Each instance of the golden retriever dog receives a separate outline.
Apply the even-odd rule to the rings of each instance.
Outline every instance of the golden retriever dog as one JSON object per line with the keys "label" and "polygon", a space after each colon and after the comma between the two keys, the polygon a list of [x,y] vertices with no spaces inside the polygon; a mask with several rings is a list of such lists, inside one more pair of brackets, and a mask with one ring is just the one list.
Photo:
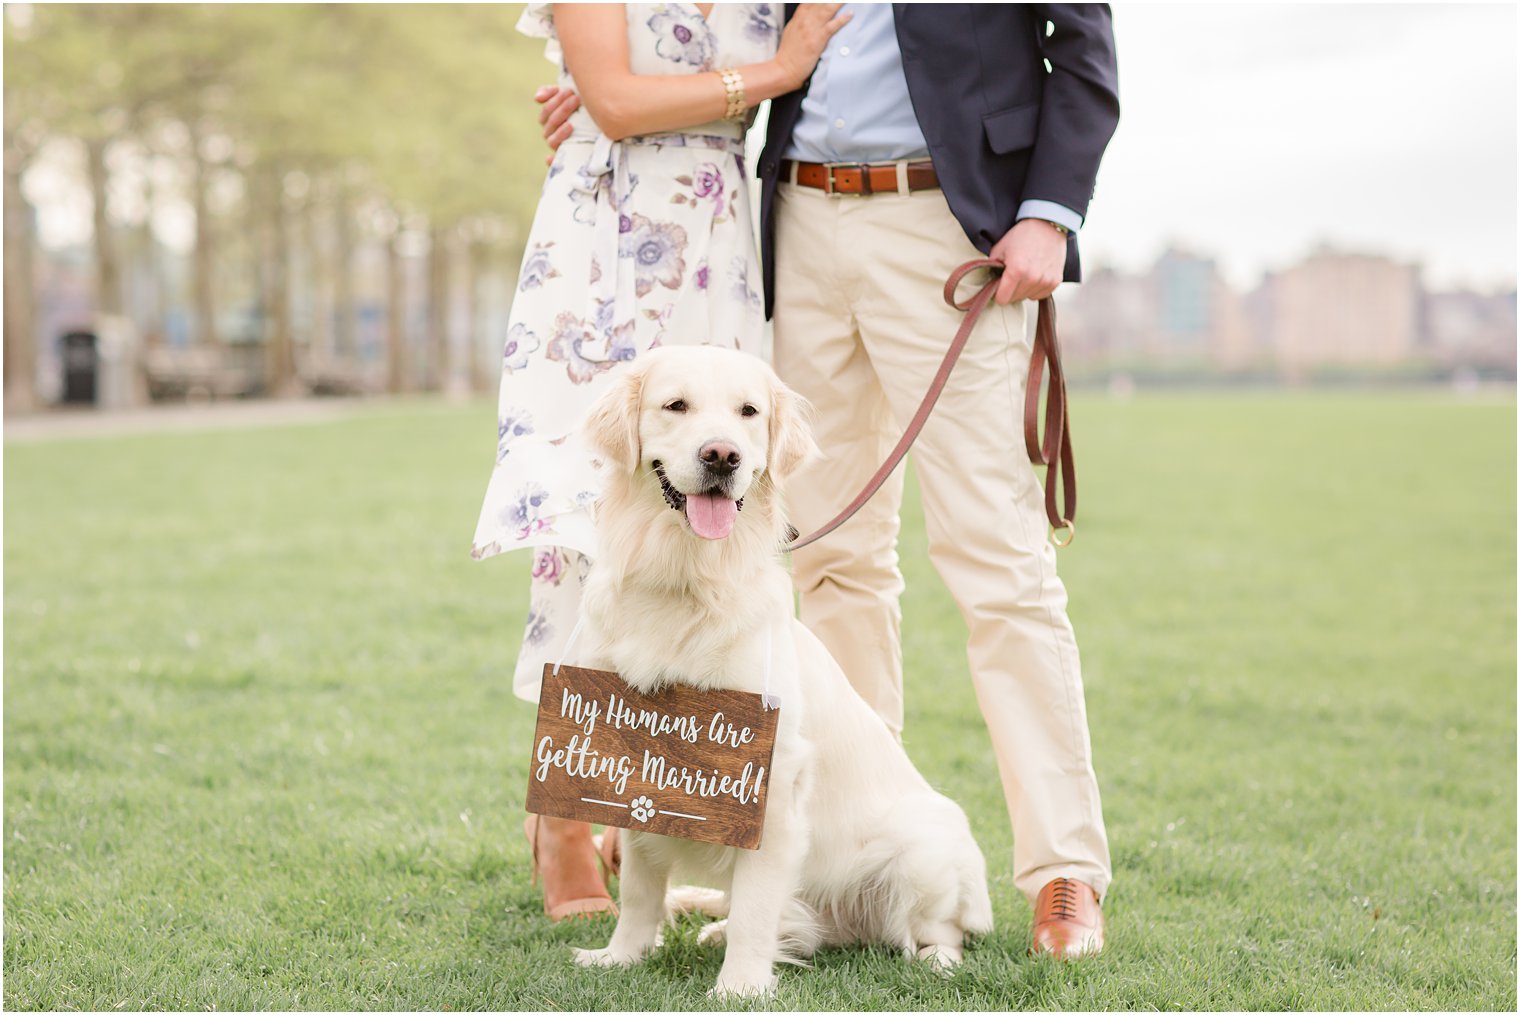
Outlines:
{"label": "golden retriever dog", "polygon": [[802,400],[758,358],[714,347],[663,348],[639,359],[593,407],[584,431],[607,477],[595,512],[600,554],[585,587],[582,618],[588,665],[615,671],[632,687],[649,692],[671,683],[771,693],[781,700],[761,847],[751,851],[632,831],[624,832],[620,918],[606,948],[576,951],[585,966],[628,966],[657,947],[670,884],[706,884],[727,893],[727,920],[705,926],[701,939],[727,947],[713,995],[759,995],[774,990],[776,961],[800,962],[821,946],[882,943],[947,972],[960,962],[965,938],[993,927],[985,864],[962,808],[930,787],[883,722],[855,692],[830,653],[794,616],[792,585],[780,553],[789,529],[782,505],[782,485],[815,449]]}

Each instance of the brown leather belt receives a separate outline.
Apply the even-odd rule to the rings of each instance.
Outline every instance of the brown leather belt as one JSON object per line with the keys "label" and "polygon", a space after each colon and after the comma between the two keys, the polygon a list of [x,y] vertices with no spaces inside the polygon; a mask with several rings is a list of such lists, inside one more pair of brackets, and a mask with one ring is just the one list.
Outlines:
{"label": "brown leather belt", "polygon": [[[871,164],[831,165],[785,160],[781,164],[782,180],[793,180],[792,167],[796,167],[795,182],[799,185],[819,189],[829,193],[864,195],[879,193],[902,193],[897,163]],[[915,191],[939,188],[938,179],[931,161],[909,162],[906,167],[906,190]]]}
{"label": "brown leather belt", "polygon": [[[1065,381],[1056,334],[1053,299],[1039,299],[1034,345],[1025,386],[1024,425],[1025,448],[1033,464],[1046,465],[1045,504],[1047,518],[1054,531],[1067,530],[1066,540],[1050,536],[1057,546],[1068,546],[1075,534],[1076,480],[1067,409]],[[966,313],[920,405],[895,448],[855,499],[833,519],[805,538],[795,538],[781,548],[791,552],[824,537],[849,519],[872,497],[900,463],[925,424],[981,314],[994,295],[1002,268],[1000,261],[979,258],[955,268],[944,286],[945,302]],[[956,300],[957,287],[968,273],[981,267],[993,270],[992,278],[966,303]],[[1042,441],[1039,434],[1039,406],[1042,378],[1048,363],[1050,379],[1046,394],[1045,435]],[[1056,489],[1060,485],[1062,509],[1058,509]]]}

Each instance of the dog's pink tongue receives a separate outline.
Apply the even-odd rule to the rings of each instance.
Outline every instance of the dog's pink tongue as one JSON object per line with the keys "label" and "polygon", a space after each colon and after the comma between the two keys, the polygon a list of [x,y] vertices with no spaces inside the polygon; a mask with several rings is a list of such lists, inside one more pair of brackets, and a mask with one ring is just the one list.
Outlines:
{"label": "dog's pink tongue", "polygon": [[737,502],[725,497],[709,494],[687,494],[685,512],[693,531],[703,539],[725,539],[732,531],[738,512]]}

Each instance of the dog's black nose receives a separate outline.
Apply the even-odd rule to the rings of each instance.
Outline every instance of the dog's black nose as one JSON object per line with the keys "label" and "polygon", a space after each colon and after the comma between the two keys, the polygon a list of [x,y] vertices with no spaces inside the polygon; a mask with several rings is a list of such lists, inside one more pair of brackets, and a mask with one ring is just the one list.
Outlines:
{"label": "dog's black nose", "polygon": [[728,475],[733,473],[741,463],[741,456],[737,448],[730,444],[720,441],[711,441],[704,445],[699,452],[699,458],[708,470],[719,475]]}

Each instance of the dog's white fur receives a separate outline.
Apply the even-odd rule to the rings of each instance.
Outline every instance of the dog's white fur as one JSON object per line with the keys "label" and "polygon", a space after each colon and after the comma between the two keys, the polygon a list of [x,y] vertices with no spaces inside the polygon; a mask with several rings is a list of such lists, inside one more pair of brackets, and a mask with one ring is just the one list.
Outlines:
{"label": "dog's white fur", "polygon": [[[727,945],[715,995],[768,994],[774,986],[773,962],[801,960],[823,945],[882,942],[947,971],[960,961],[965,937],[993,927],[984,860],[960,807],[931,788],[884,724],[855,692],[828,651],[793,615],[792,586],[778,551],[787,534],[779,487],[815,451],[803,402],[753,356],[709,347],[677,347],[643,356],[593,408],[585,432],[611,475],[596,514],[601,555],[586,582],[583,610],[590,664],[615,671],[640,691],[672,683],[760,692],[767,681],[765,640],[770,639],[768,686],[781,700],[762,844],[753,851],[627,831],[621,870],[621,915],[607,948],[576,953],[582,965],[625,966],[639,961],[657,945],[671,880],[716,886],[729,894],[728,919],[704,928],[702,940]],[[702,493],[712,482],[698,458],[700,448],[717,439],[738,450],[741,460],[730,493],[744,503],[729,537],[701,539],[664,497],[651,463],[661,461],[670,484],[682,494]]]}

